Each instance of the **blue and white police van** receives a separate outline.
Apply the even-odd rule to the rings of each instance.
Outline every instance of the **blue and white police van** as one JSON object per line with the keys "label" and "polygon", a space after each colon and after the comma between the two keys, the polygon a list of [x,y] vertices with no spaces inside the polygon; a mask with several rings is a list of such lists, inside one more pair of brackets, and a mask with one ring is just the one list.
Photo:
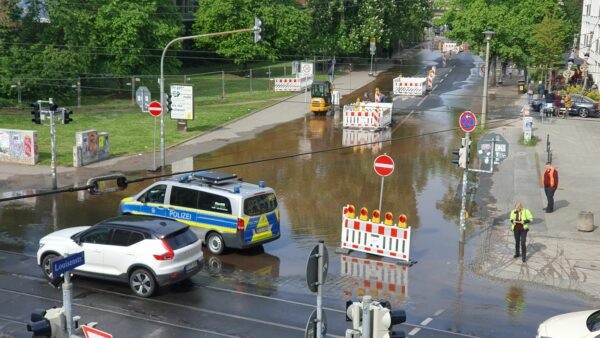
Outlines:
{"label": "blue and white police van", "polygon": [[242,181],[236,175],[203,171],[156,182],[135,196],[124,198],[121,202],[119,211],[123,214],[154,215],[174,219],[189,225],[203,240],[212,254],[221,254],[225,248],[242,249],[261,245],[280,238],[280,215],[276,195],[273,189],[265,186],[264,181],[260,181],[258,185]]}

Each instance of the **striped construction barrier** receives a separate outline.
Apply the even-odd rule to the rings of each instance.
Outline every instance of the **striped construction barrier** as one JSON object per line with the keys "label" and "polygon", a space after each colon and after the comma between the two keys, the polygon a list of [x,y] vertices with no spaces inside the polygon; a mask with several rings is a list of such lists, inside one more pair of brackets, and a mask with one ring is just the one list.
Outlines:
{"label": "striped construction barrier", "polygon": [[[344,207],[342,219],[341,244],[341,248],[351,250],[397,259],[409,263],[410,241],[411,228],[406,226],[406,216],[400,215],[399,223],[404,222],[404,227],[384,224],[373,218],[368,220],[366,216],[366,209],[362,208],[360,218],[353,218],[354,206],[348,205]],[[377,218],[379,218],[379,211],[377,211]]]}
{"label": "striped construction barrier", "polygon": [[350,299],[366,295],[370,295],[376,299],[389,299],[393,296],[397,296],[400,303],[407,295],[408,289],[408,267],[389,262],[379,261],[366,258],[353,257],[345,255],[340,255],[341,259],[340,272],[341,276],[349,278],[352,284],[344,283],[344,288],[345,299]]}
{"label": "striped construction barrier", "polygon": [[311,86],[313,81],[312,75],[307,77],[287,78],[274,78],[274,84],[273,91],[294,92],[298,92],[302,91],[306,88]]}
{"label": "striped construction barrier", "polygon": [[343,111],[343,128],[351,128],[371,130],[377,130],[385,128],[391,124],[392,120],[392,103],[370,103],[358,102],[360,103],[345,105]]}
{"label": "striped construction barrier", "polygon": [[361,147],[356,147],[356,149],[366,148],[368,149],[372,149],[374,153],[378,153],[381,149],[383,145],[383,142],[390,140],[392,133],[390,128],[382,129],[384,130],[375,131],[359,129],[354,129],[344,128],[342,138],[342,145],[346,147],[351,146],[359,146],[364,145]]}
{"label": "striped construction barrier", "polygon": [[427,90],[427,78],[423,77],[416,78],[416,77],[407,78],[405,77],[398,77],[393,79],[393,91],[394,95],[420,96],[425,94]]}

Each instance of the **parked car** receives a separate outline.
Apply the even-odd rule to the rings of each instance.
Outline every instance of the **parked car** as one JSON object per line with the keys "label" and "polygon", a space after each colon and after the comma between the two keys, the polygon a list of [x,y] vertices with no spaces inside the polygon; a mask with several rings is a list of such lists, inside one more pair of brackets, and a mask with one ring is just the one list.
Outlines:
{"label": "parked car", "polygon": [[537,99],[533,99],[530,105],[531,105],[533,111],[538,112],[545,106],[545,99],[539,99],[535,98]]}
{"label": "parked car", "polygon": [[71,271],[75,274],[104,279],[127,282],[135,294],[142,297],[150,297],[158,287],[169,285],[189,278],[201,270],[203,262],[202,242],[190,229],[188,225],[172,220],[149,216],[124,215],[105,220],[95,225],[74,227],[60,230],[45,236],[40,240],[37,255],[37,263],[41,267],[46,278],[50,280],[54,279],[52,272],[52,263],[56,258],[84,251],[85,263]]}
{"label": "parked car", "polygon": [[159,181],[133,196],[121,200],[120,209],[121,214],[133,214],[154,215],[178,220],[190,225],[195,232],[204,240],[211,253],[221,255],[226,248],[243,249],[256,247],[280,238],[280,216],[275,191],[260,181],[258,185],[242,181],[234,174],[200,171],[170,179]]}
{"label": "parked car", "polygon": [[600,335],[600,310],[590,310],[588,311],[573,312],[552,317],[541,323],[539,326],[536,338],[598,338]]}
{"label": "parked car", "polygon": [[[568,115],[577,115],[581,117],[587,117],[591,116],[598,117],[600,114],[600,107],[598,102],[588,97],[577,94],[571,94],[571,99],[572,105]],[[563,105],[564,108],[564,102]]]}

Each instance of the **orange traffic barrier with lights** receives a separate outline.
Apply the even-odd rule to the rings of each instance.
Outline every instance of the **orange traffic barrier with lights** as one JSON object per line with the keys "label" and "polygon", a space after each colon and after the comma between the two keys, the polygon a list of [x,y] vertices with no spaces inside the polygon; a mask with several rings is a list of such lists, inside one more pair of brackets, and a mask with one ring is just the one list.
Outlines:
{"label": "orange traffic barrier with lights", "polygon": [[367,253],[396,259],[410,263],[409,257],[410,247],[410,234],[411,230],[407,223],[407,215],[401,214],[398,218],[398,222],[395,226],[393,223],[393,214],[386,211],[383,222],[381,222],[379,210],[374,210],[371,219],[368,218],[368,208],[362,207],[357,218],[355,214],[355,209],[353,205],[346,205],[343,209],[341,243],[341,248],[348,251],[358,251]]}

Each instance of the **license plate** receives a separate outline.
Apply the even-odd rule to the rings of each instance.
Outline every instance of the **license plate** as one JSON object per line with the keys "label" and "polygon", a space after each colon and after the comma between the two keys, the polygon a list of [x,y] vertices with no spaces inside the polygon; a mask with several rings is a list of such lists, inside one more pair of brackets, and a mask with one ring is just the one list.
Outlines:
{"label": "license plate", "polygon": [[265,227],[261,227],[256,229],[256,233],[261,233],[265,232],[270,228],[267,226],[263,226]]}
{"label": "license plate", "polygon": [[190,263],[185,266],[185,271],[188,271],[193,269],[197,267],[198,266],[198,262],[197,261],[193,261],[195,262]]}

